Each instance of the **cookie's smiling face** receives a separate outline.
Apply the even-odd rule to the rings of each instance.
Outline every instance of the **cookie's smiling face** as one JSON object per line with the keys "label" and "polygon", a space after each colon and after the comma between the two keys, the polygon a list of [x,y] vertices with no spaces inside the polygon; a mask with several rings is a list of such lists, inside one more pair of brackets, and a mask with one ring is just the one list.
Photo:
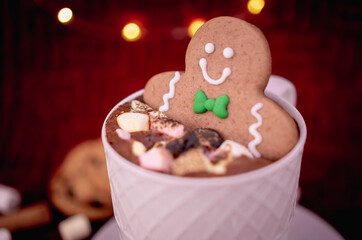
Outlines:
{"label": "cookie's smiling face", "polygon": [[259,36],[259,30],[249,26],[245,28],[246,23],[237,19],[231,18],[224,18],[224,21],[216,20],[218,21],[211,20],[204,24],[196,33],[191,40],[188,47],[186,55],[186,73],[194,77],[195,84],[202,81],[208,85],[212,85],[220,89],[242,91],[250,90],[249,87],[257,87],[263,91],[270,75],[270,56],[264,53],[269,53],[268,45],[264,37]]}
{"label": "cookie's smiling face", "polygon": [[[207,59],[205,58],[201,58],[199,62],[199,65],[201,69],[204,79],[209,83],[214,85],[218,85],[224,82],[229,75],[231,74],[231,70],[229,67],[225,67],[222,72],[222,76],[218,79],[216,80],[212,78],[208,75],[207,68]],[[234,53],[233,49],[229,47],[228,47],[223,50],[223,56],[228,59],[232,57]],[[211,54],[213,53],[215,49],[215,45],[212,43],[207,43],[205,46],[205,52],[209,54]]]}

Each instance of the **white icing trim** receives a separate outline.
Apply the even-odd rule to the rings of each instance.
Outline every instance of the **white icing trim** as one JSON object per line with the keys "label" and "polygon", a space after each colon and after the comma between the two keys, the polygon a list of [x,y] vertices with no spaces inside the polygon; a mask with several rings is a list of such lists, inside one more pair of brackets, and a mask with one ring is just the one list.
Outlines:
{"label": "white icing trim", "polygon": [[169,92],[163,95],[163,100],[164,104],[159,108],[159,111],[164,112],[169,110],[169,99],[173,98],[175,94],[175,85],[180,79],[180,74],[177,70],[172,80],[170,81],[169,86]]}
{"label": "white icing trim", "polygon": [[218,85],[224,82],[226,79],[231,73],[231,69],[227,67],[223,69],[223,71],[222,75],[219,79],[215,80],[210,77],[209,76],[206,69],[207,65],[207,61],[205,58],[201,58],[199,62],[200,68],[201,68],[204,79],[209,83],[214,85]]}
{"label": "white icing trim", "polygon": [[259,158],[261,155],[256,149],[256,145],[257,145],[262,142],[262,138],[260,134],[256,129],[262,125],[262,118],[260,114],[256,112],[263,107],[263,104],[262,103],[258,103],[254,105],[251,110],[252,115],[257,119],[257,123],[250,125],[249,129],[249,133],[254,136],[254,140],[250,141],[248,145],[249,150],[252,152],[255,157]]}
{"label": "white icing trim", "polygon": [[228,47],[224,49],[223,52],[223,56],[228,59],[229,58],[231,58],[234,54],[234,52],[232,48]]}
{"label": "white icing trim", "polygon": [[215,47],[213,43],[207,43],[205,46],[205,52],[210,54],[210,53],[214,52]]}

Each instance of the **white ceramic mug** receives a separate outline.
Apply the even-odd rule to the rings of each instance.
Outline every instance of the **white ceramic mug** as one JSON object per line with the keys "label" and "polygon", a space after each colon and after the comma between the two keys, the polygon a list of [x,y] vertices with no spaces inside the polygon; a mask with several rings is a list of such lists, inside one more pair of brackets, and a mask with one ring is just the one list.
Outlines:
{"label": "white ceramic mug", "polygon": [[282,77],[277,75],[271,75],[265,91],[265,93],[269,98],[269,93],[276,95],[281,98],[285,100],[289,103],[295,107],[296,106],[297,98],[297,94],[296,89],[292,82],[291,82],[285,78]]}
{"label": "white ceramic mug", "polygon": [[[293,215],[296,202],[301,160],[306,139],[306,126],[301,114],[289,103],[276,95],[272,92],[268,92],[268,96],[276,101],[294,118],[298,125],[300,133],[299,139],[295,147],[283,158],[263,168],[238,175],[212,178],[197,178],[179,177],[153,172],[142,168],[123,158],[111,147],[106,138],[104,124],[102,131],[102,139],[105,151],[115,218],[120,230],[120,238],[136,240],[149,239],[161,240],[186,239],[248,239],[286,239],[290,222]],[[143,94],[143,89],[124,99],[114,107],[107,117],[119,106]]]}

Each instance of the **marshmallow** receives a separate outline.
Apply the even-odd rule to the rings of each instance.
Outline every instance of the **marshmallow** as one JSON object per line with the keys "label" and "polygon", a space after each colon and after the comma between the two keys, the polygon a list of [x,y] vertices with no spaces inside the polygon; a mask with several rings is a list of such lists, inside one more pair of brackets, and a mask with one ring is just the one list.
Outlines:
{"label": "marshmallow", "polygon": [[120,127],[124,130],[128,132],[148,131],[149,129],[149,116],[146,114],[142,113],[138,113],[128,112],[129,113],[124,113],[118,116],[117,118],[117,122]]}
{"label": "marshmallow", "polygon": [[153,148],[139,156],[139,158],[140,166],[144,168],[165,172],[169,172],[171,163],[173,159],[173,158],[170,152],[166,149],[162,147],[157,147],[159,148]]}
{"label": "marshmallow", "polygon": [[145,113],[154,110],[151,107],[146,104],[141,102],[137,100],[133,100],[132,102],[131,100],[131,111],[134,112],[141,112]]}
{"label": "marshmallow", "polygon": [[0,240],[11,240],[12,238],[11,232],[7,229],[5,228],[0,228]]}
{"label": "marshmallow", "polygon": [[173,137],[178,137],[184,134],[184,126],[180,123],[172,119],[170,119],[160,111],[152,111],[150,112],[149,112],[151,127],[151,129],[154,129],[159,132],[166,135]]}
{"label": "marshmallow", "polygon": [[226,168],[227,164],[230,162],[230,158],[220,161],[216,164],[212,163],[205,155],[201,148],[192,148],[187,151],[183,153],[177,158],[172,162],[171,168],[172,174],[177,175],[183,175],[205,171],[209,173],[216,174],[225,174],[227,169]]}
{"label": "marshmallow", "polygon": [[[219,147],[219,148],[206,154],[206,156],[209,160],[207,164],[206,165],[207,171],[213,173],[218,174],[222,174],[226,172],[226,168],[227,166],[233,159],[241,156],[244,155],[250,158],[253,158],[253,156],[249,150],[247,148],[240,144],[236,142],[229,140],[225,140]],[[216,158],[221,156],[223,156],[222,160],[221,158],[217,163],[212,163],[212,161]]]}
{"label": "marshmallow", "polygon": [[131,136],[130,133],[122,129],[116,129],[116,132],[119,137],[120,138],[124,140],[130,140]]}
{"label": "marshmallow", "polygon": [[224,151],[228,152],[230,151],[232,153],[233,157],[239,157],[243,155],[245,155],[250,158],[253,158],[253,156],[249,150],[247,148],[240,144],[236,142],[229,140],[225,140],[221,145],[216,151]]}
{"label": "marshmallow", "polygon": [[146,148],[143,143],[142,143],[138,141],[133,141],[132,144],[132,151],[135,156],[139,156],[145,152],[146,152],[147,149]]}
{"label": "marshmallow", "polygon": [[180,175],[185,175],[191,173],[204,171],[207,167],[206,165],[208,161],[204,155],[202,151],[202,149],[196,148],[192,148],[183,153],[172,162],[171,169],[172,174],[182,176]]}
{"label": "marshmallow", "polygon": [[[181,125],[173,126],[175,127],[170,127],[162,128],[162,126],[153,126],[153,128],[158,130],[160,133],[173,137],[180,137],[184,132],[184,126],[180,124]],[[173,125],[171,124],[173,123],[169,124],[167,125]]]}
{"label": "marshmallow", "polygon": [[88,217],[84,214],[76,214],[66,219],[59,223],[58,228],[60,234],[62,239],[65,240],[74,240],[83,239],[89,236],[90,236],[91,232],[92,231],[90,222]]}
{"label": "marshmallow", "polygon": [[158,111],[154,110],[152,111],[151,111],[148,113],[150,117],[151,121],[157,119],[163,119],[168,117],[164,114],[165,113]]}
{"label": "marshmallow", "polygon": [[18,209],[21,202],[21,198],[20,194],[16,189],[0,184],[0,213],[3,214],[7,214],[13,212],[13,211]]}

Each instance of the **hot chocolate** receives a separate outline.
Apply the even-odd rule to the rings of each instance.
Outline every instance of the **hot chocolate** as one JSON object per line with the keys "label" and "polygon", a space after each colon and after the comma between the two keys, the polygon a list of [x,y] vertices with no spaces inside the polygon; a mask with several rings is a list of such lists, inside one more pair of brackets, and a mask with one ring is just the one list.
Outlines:
{"label": "hot chocolate", "polygon": [[142,98],[138,98],[138,100],[134,100],[118,107],[109,117],[106,123],[106,130],[107,138],[110,144],[119,154],[133,163],[147,169],[163,173],[181,176],[198,177],[221,176],[238,174],[263,167],[274,161],[263,158],[255,158],[247,148],[233,141],[223,139],[221,135],[215,130],[208,128],[200,128],[188,129],[181,123],[169,118],[160,111],[156,111],[142,102]]}

